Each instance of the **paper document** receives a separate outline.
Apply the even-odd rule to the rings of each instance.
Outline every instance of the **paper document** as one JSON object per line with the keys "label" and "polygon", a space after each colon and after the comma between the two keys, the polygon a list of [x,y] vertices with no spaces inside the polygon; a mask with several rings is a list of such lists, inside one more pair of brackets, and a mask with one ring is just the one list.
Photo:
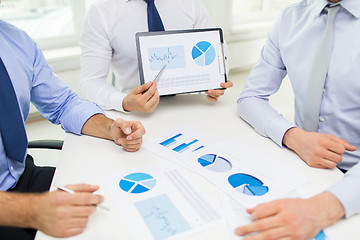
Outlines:
{"label": "paper document", "polygon": [[128,228],[135,239],[153,239],[157,240],[166,239],[176,239],[214,225],[218,223],[223,218],[198,188],[196,182],[187,175],[186,171],[171,164],[164,161],[157,164],[150,165],[129,171],[123,171],[115,174],[104,179],[106,183],[108,193],[112,201],[112,208],[117,209],[124,218]]}
{"label": "paper document", "polygon": [[223,144],[217,139],[190,128],[183,127],[172,131],[143,144],[144,148],[169,160],[176,164],[183,166],[206,178],[241,204],[246,207],[251,207],[261,203],[279,198],[292,190],[297,189],[309,180],[303,175],[275,160],[255,150],[249,146],[240,142],[229,143]]}

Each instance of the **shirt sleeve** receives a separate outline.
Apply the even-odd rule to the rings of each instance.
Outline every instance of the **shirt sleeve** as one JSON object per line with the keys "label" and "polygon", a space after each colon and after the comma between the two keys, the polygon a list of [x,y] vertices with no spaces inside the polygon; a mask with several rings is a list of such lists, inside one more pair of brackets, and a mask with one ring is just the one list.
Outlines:
{"label": "shirt sleeve", "polygon": [[360,211],[360,183],[359,185],[360,179],[360,162],[354,166],[344,175],[343,179],[338,182],[326,190],[336,196],[343,206],[345,210],[345,217],[348,218],[354,215]]}
{"label": "shirt sleeve", "polygon": [[83,26],[83,32],[80,39],[80,44],[82,53],[81,56],[81,68],[80,85],[82,93],[86,98],[99,104],[103,108],[107,110],[113,109],[124,112],[122,103],[126,94],[121,91],[107,82],[107,79],[111,64],[113,51],[108,34],[108,23],[106,19],[95,4],[89,10]]}
{"label": "shirt sleeve", "polygon": [[104,114],[101,108],[95,104],[84,100],[81,98],[68,87],[67,84],[55,75],[50,67],[47,63],[42,53],[35,43],[35,51],[33,67],[33,73],[31,93],[31,101],[43,116],[51,122],[55,124],[61,124],[61,126],[65,131],[80,135],[82,127],[89,118],[96,114]]}
{"label": "shirt sleeve", "polygon": [[278,33],[281,19],[278,18],[273,28],[269,33],[265,44],[262,49],[260,59],[254,67],[250,74],[245,86],[238,100],[238,111],[241,117],[252,126],[253,126],[256,132],[263,136],[271,138],[275,142],[282,147],[283,136],[287,130],[296,126],[287,120],[268,104],[269,96],[273,94],[279,90],[283,79],[287,74],[285,65],[282,60],[279,48]]}

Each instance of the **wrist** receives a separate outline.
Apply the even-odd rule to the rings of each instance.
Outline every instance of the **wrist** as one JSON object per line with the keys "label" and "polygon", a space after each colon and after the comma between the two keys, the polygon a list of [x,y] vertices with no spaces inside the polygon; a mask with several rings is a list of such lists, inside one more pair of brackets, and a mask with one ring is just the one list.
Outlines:
{"label": "wrist", "polygon": [[129,105],[127,97],[129,96],[127,96],[123,99],[122,103],[122,107],[125,112],[131,112],[131,109]]}
{"label": "wrist", "polygon": [[295,142],[298,137],[298,136],[303,130],[297,127],[293,127],[289,129],[285,132],[283,139],[283,145],[284,145],[290,149],[294,150]]}
{"label": "wrist", "polygon": [[333,224],[345,216],[345,210],[343,206],[339,200],[332,194],[328,192],[323,192],[310,198],[309,201],[310,201],[316,204],[312,205],[317,209],[317,214],[319,217],[320,222],[318,223],[320,224],[322,229]]}

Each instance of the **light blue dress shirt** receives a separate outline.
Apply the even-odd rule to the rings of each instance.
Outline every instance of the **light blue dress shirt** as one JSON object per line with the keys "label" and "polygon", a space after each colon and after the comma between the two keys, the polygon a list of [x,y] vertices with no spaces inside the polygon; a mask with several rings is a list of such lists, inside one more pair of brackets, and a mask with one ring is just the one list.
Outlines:
{"label": "light blue dress shirt", "polygon": [[[28,115],[30,106],[30,101],[34,104],[44,117],[55,124],[60,124],[65,131],[80,134],[84,123],[92,116],[99,113],[103,114],[103,111],[97,105],[83,100],[76,94],[60,79],[53,73],[40,50],[27,34],[13,26],[0,20],[0,56],[3,61],[11,80],[18,99],[19,105],[24,121],[25,121]],[[0,131],[0,190],[5,191],[15,186],[24,169],[25,163],[20,163],[6,157]]]}
{"label": "light blue dress shirt", "polygon": [[[281,147],[284,133],[292,127],[297,126],[301,128],[303,125],[304,107],[309,78],[318,45],[325,30],[327,15],[323,13],[324,8],[329,2],[325,0],[307,0],[287,7],[280,15],[269,34],[265,44],[261,52],[261,56],[251,73],[238,101],[238,110],[241,117],[255,128],[258,133],[273,140]],[[318,132],[332,134],[347,141],[359,149],[355,152],[346,152],[343,156],[343,161],[337,166],[344,169],[350,169],[343,179],[328,190],[336,196],[345,207],[346,217],[351,216],[360,210],[360,143],[360,8],[360,0],[344,0],[340,2],[343,8],[339,11],[335,18],[334,29],[334,46],[323,93],[319,119],[319,127]],[[295,125],[285,119],[274,109],[268,103],[269,96],[278,91],[283,79],[288,74],[295,96]]]}

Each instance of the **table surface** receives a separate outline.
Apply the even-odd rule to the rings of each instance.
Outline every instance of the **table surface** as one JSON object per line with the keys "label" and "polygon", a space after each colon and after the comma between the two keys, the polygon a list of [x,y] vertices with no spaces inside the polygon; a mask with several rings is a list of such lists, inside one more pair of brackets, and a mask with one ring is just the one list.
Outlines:
{"label": "table surface", "polygon": [[[126,114],[114,111],[108,111],[106,115],[114,119],[119,117],[129,120],[136,120],[141,121],[147,131],[143,141],[149,140],[180,126],[189,126],[224,140],[231,140],[244,142],[261,152],[300,172],[311,180],[299,190],[310,196],[322,191],[343,177],[342,173],[336,169],[330,170],[325,170],[310,168],[292,151],[280,148],[271,140],[260,136],[245,122],[238,116],[236,102],[243,84],[244,73],[233,76],[234,87],[227,90],[225,95],[215,104],[205,99],[205,94],[180,95],[161,98],[159,105],[152,114],[138,113]],[[116,169],[120,170],[137,168],[146,164],[155,163],[163,159],[143,149],[135,153],[128,153],[111,141],[87,136],[76,136],[72,134],[67,134],[59,163],[57,167],[53,182],[64,184],[84,183],[97,184],[102,188],[102,178]],[[98,209],[90,218],[88,225],[83,233],[68,239],[132,239],[130,232],[126,228],[122,218],[116,211],[105,211]],[[360,216],[356,216],[349,219],[340,221],[333,226],[334,233],[338,239],[360,239],[360,232],[358,228],[360,221]],[[230,239],[230,231],[225,221],[216,226],[199,233],[186,237],[186,239]],[[220,201],[216,187],[200,176],[190,173],[215,201],[216,207],[220,209]],[[54,239],[39,231],[35,240],[43,240]]]}

